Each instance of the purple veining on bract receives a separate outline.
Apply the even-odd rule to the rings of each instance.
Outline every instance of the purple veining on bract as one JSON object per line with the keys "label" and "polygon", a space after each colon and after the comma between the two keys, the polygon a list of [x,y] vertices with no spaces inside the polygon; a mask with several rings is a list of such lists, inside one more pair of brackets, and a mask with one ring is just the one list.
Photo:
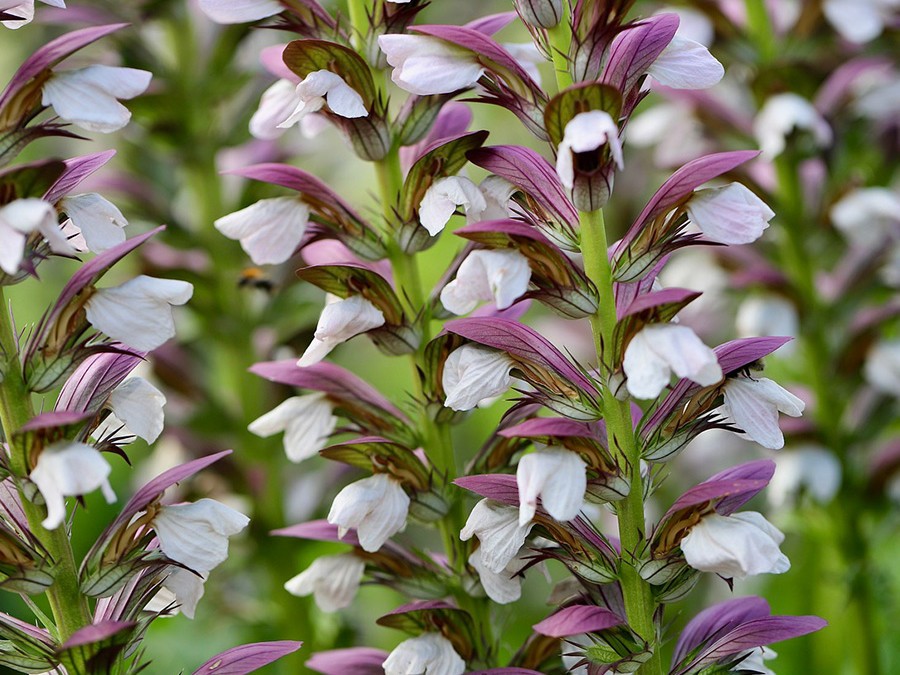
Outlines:
{"label": "purple veining on bract", "polygon": [[679,18],[676,14],[668,13],[641,20],[620,32],[612,42],[602,76],[601,81],[623,92],[628,92],[646,72],[672,40],[679,25]]}
{"label": "purple veining on bract", "polygon": [[593,605],[572,605],[561,610],[533,626],[534,632],[551,637],[562,638],[584,633],[599,632],[626,623],[623,619],[607,609]]}
{"label": "purple veining on bract", "polygon": [[43,199],[54,204],[73,190],[84,180],[102,167],[116,154],[116,150],[108,150],[88,155],[64,160],[66,167],[64,172],[44,194]]}
{"label": "purple veining on bract", "polygon": [[302,642],[290,641],[274,641],[249,644],[232,648],[215,656],[194,671],[193,675],[246,675],[285,656],[298,650],[302,646]]}

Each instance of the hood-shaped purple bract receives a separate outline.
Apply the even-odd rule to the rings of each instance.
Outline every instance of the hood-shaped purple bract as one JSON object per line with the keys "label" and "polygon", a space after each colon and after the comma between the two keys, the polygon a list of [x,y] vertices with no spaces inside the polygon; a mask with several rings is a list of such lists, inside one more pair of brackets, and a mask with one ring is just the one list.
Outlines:
{"label": "hood-shaped purple bract", "polygon": [[577,229],[579,221],[578,212],[566,194],[553,166],[534,150],[522,146],[500,145],[477,149],[469,152],[467,156],[472,163],[505,179],[530,196],[562,223]]}
{"label": "hood-shaped purple bract", "polygon": [[765,488],[774,473],[775,461],[764,459],[746,463],[726,470],[687,490],[672,506],[666,513],[662,521],[679,511],[714,501],[718,502],[716,511],[722,515],[729,515]]}
{"label": "hood-shaped purple bract", "polygon": [[583,633],[598,632],[624,623],[623,619],[607,609],[592,605],[572,605],[561,610],[533,626],[534,632],[551,637],[562,638]]}
{"label": "hood-shaped purple bract", "polygon": [[103,166],[117,153],[114,149],[64,160],[65,168],[63,173],[46,192],[42,199],[51,203],[55,203],[73,190],[84,180]]}
{"label": "hood-shaped purple bract", "polygon": [[464,134],[468,130],[473,117],[473,113],[467,104],[456,101],[449,101],[442,106],[429,132],[420,142],[400,148],[400,158],[403,166],[407,168],[411,166],[425,153],[426,149],[434,146],[438,142]]}
{"label": "hood-shaped purple bract", "polygon": [[247,675],[287,655],[296,651],[302,646],[302,642],[290,641],[275,641],[249,644],[232,648],[215,656],[194,671],[193,675]]}
{"label": "hood-shaped purple bract", "polygon": [[124,345],[115,345],[124,351],[104,352],[90,356],[81,363],[65,382],[57,399],[56,410],[80,413],[94,413],[100,408],[115,388],[125,380],[131,372],[143,359],[143,354],[127,351]]}
{"label": "hood-shaped purple bract", "polygon": [[707,609],[696,616],[686,627],[679,639],[673,657],[672,675],[684,675],[745,651],[820,630],[828,623],[816,616],[771,616],[768,604],[761,598],[749,597],[730,600]]}
{"label": "hood-shaped purple bract", "polygon": [[480,32],[486,35],[491,36],[498,32],[517,19],[517,14],[514,10],[485,16],[474,20],[464,25],[463,27]]}
{"label": "hood-shaped purple bract", "polygon": [[617,35],[610,48],[608,58],[600,81],[615,87],[619,91],[628,92],[646,72],[672,40],[679,25],[679,17],[671,12],[644,19],[631,25]]}
{"label": "hood-shaped purple bract", "polygon": [[81,29],[63,35],[51,41],[39,49],[23,63],[0,95],[0,110],[30,81],[46,69],[51,68],[66,57],[101,38],[125,27],[128,23],[118,23]]}
{"label": "hood-shaped purple bract", "polygon": [[66,650],[89,645],[103,641],[125,630],[130,630],[136,626],[136,622],[126,621],[127,622],[120,621],[104,620],[82,628],[73,633],[69,639],[62,645],[61,649]]}
{"label": "hood-shaped purple bract", "polygon": [[551,370],[586,393],[596,394],[593,384],[545,338],[529,327],[518,322],[495,318],[490,319],[470,317],[450,321],[445,324],[445,330],[486,346],[506,352],[531,363]]}
{"label": "hood-shaped purple bract", "polygon": [[644,224],[664,214],[706,182],[718,177],[757,156],[759,151],[732,151],[713,154],[690,161],[672,174],[651,198],[624,236],[618,248],[619,251],[632,242],[640,231]]}
{"label": "hood-shaped purple bract", "polygon": [[306,667],[324,675],[384,675],[382,664],[388,658],[388,653],[382,650],[364,647],[341,649],[319,652],[306,661]]}

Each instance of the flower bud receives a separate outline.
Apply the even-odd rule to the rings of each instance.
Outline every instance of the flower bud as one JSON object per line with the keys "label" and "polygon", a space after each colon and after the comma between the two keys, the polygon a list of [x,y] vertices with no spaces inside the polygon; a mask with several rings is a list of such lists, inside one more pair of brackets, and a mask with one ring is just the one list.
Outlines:
{"label": "flower bud", "polygon": [[553,28],[558,25],[561,20],[563,13],[562,0],[515,0],[515,6],[523,21],[532,26],[548,29]]}

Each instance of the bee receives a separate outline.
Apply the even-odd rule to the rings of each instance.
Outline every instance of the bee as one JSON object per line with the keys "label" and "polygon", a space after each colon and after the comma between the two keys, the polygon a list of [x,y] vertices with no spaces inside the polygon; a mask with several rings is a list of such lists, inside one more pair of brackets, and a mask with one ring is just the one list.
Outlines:
{"label": "bee", "polygon": [[746,364],[733,372],[733,374],[753,379],[753,375],[761,373],[766,368],[762,358],[760,358]]}
{"label": "bee", "polygon": [[237,285],[241,288],[253,288],[264,291],[266,293],[273,293],[276,284],[258,267],[247,267],[241,271]]}

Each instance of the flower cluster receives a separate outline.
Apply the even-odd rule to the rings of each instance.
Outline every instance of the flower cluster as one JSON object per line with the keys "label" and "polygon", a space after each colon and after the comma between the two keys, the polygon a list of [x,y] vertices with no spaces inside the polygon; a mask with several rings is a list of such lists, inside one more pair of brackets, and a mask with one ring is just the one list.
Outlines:
{"label": "flower cluster", "polygon": [[[616,241],[603,219],[631,162],[624,140],[650,89],[686,96],[717,86],[726,70],[704,45],[688,36],[673,12],[628,20],[629,3],[515,2],[517,11],[458,25],[415,23],[424,2],[378,2],[365,10],[350,2],[350,25],[317,4],[239,3],[211,0],[200,6],[216,22],[256,21],[295,33],[297,40],[265,50],[262,63],[278,80],[263,95],[249,129],[260,140],[272,140],[299,121],[308,136],[336,127],[360,160],[374,164],[380,187],[381,213],[354,206],[333,188],[298,166],[266,161],[230,172],[278,192],[218,219],[215,226],[257,264],[284,264],[327,295],[317,326],[304,352],[252,366],[260,377],[300,391],[248,426],[262,438],[284,431],[284,452],[293,463],[319,456],[350,466],[356,480],[338,489],[326,517],[277,530],[279,536],[346,544],[349,550],[319,558],[285,584],[289,593],[312,596],[322,611],[349,608],[363,580],[395,588],[410,600],[377,621],[412,635],[388,653],[360,646],[317,653],[306,664],[317,672],[462,673],[608,672],[677,673],[740,669],[770,655],[765,644],[816,631],[825,623],[816,617],[773,617],[760,598],[743,598],[704,611],[684,628],[669,667],[663,666],[665,607],[686,597],[705,571],[730,580],[789,571],[783,533],[756,510],[739,510],[772,480],[775,462],[761,459],[726,469],[672,497],[662,517],[648,519],[646,502],[665,507],[666,497],[654,494],[700,435],[717,429],[774,450],[785,445],[780,416],[800,417],[805,400],[759,372],[757,365],[791,338],[766,336],[730,340],[711,348],[682,317],[701,292],[664,284],[669,262],[702,247],[740,247],[760,239],[776,216],[744,169],[758,167],[757,151],[725,151],[692,158],[666,179]],[[492,606],[516,603],[535,568],[560,564],[568,576],[552,590],[556,612],[535,622],[531,636],[509,654],[494,631]],[[349,370],[323,359],[366,337],[386,356],[412,362],[411,394],[400,406]],[[553,159],[521,145],[488,145],[488,131],[469,131],[473,115],[458,97],[505,108]],[[577,359],[531,326],[538,304],[592,337],[593,349]],[[516,399],[477,451],[456,443],[455,429],[516,387]],[[527,49],[500,43],[493,37],[520,18],[534,41]],[[451,229],[459,244],[435,275],[428,274],[420,254],[431,248],[447,252]],[[423,546],[428,528],[439,533],[443,550]],[[542,84],[543,61],[552,62],[556,86]],[[488,173],[479,183],[465,175],[468,166]],[[816,143],[826,143],[826,129],[811,125]],[[617,531],[602,521],[602,512],[614,514]],[[777,151],[776,143],[761,143],[764,155]]]}
{"label": "flower cluster", "polygon": [[[229,538],[245,529],[249,518],[217,500],[205,498],[189,503],[169,503],[165,491],[229,453],[216,453],[181,465],[162,473],[139,489],[81,559],[77,559],[71,537],[83,520],[78,513],[98,489],[107,503],[118,501],[111,483],[111,453],[128,458],[138,437],[152,445],[163,431],[166,395],[135,371],[158,348],[175,336],[175,308],[190,301],[194,286],[186,281],[139,275],[107,284],[108,272],[163,228],[126,238],[127,219],[118,208],[98,193],[78,191],[81,185],[111,159],[113,151],[15,164],[18,154],[35,139],[50,136],[78,138],[69,125],[105,134],[124,128],[132,115],[118,100],[135,98],[147,89],[152,75],[144,70],[106,65],[66,68],[66,62],[79,50],[125,27],[123,23],[80,29],[52,40],[27,58],[0,94],[0,297],[0,416],[4,450],[0,466],[3,505],[0,509],[0,589],[25,596],[47,595],[52,614],[46,615],[29,599],[42,626],[3,613],[4,647],[0,664],[17,672],[135,672],[147,666],[137,649],[151,620],[179,611],[192,618],[209,573],[227,558]],[[74,258],[80,265],[60,290],[44,283],[40,291],[57,296],[34,326],[16,325],[19,308],[14,286],[38,284],[55,257]],[[211,663],[245,674],[300,647],[295,642],[249,644],[220,654]],[[4,26],[16,29],[32,19],[33,3],[0,3]]]}

